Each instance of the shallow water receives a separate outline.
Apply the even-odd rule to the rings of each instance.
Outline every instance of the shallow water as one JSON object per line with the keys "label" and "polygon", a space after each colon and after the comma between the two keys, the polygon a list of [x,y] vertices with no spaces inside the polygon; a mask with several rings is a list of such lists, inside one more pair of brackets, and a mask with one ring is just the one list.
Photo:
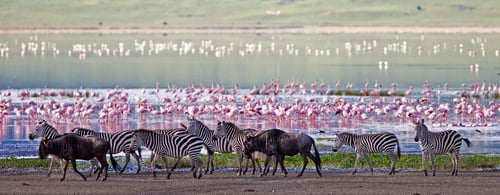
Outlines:
{"label": "shallow water", "polygon": [[[324,108],[333,105],[333,101],[340,99],[353,104],[361,101],[359,97],[347,96],[303,95],[254,95],[250,95],[248,90],[238,90],[237,95],[214,95],[222,99],[217,104],[224,105],[239,105],[239,112],[232,117],[225,113],[218,114],[210,113],[199,113],[195,116],[210,128],[214,130],[217,120],[225,120],[233,122],[241,128],[267,129],[278,128],[288,131],[305,133],[316,138],[321,153],[330,153],[331,139],[336,131],[349,131],[357,133],[372,133],[386,131],[395,133],[400,142],[402,153],[409,154],[414,154],[419,152],[418,144],[413,141],[413,130],[414,126],[410,119],[394,117],[394,112],[381,117],[373,113],[367,113],[367,119],[346,119],[334,113],[322,112],[314,116],[295,114],[284,117],[278,117],[272,113],[251,116],[244,112],[245,98],[253,97],[257,100],[270,100],[275,97],[273,105],[292,105],[298,102]],[[131,112],[106,118],[100,118],[99,114],[104,106],[109,104],[108,100],[98,102],[103,97],[117,89],[83,89],[84,93],[96,95],[84,98],[84,102],[101,107],[86,117],[71,115],[62,115],[58,116],[37,114],[34,121],[26,114],[16,115],[15,111],[3,117],[0,132],[0,157],[24,157],[37,155],[38,140],[28,140],[28,134],[33,131],[38,119],[45,119],[61,133],[64,133],[75,127],[83,127],[106,132],[114,132],[126,129],[144,128],[157,129],[166,129],[179,127],[181,123],[187,124],[186,113],[192,112],[189,107],[193,105],[215,105],[215,103],[207,102],[208,98],[213,98],[214,94],[200,93],[194,103],[178,102],[179,109],[170,113],[156,114],[152,112],[138,113],[136,99],[145,99],[153,110],[158,110],[168,104],[161,102],[162,97],[171,98],[178,97],[182,100],[190,96],[180,91],[173,93],[168,89],[160,89],[157,94],[155,89],[120,89],[122,94],[128,94],[128,100],[124,103],[131,106]],[[453,128],[472,141],[473,148],[462,147],[462,153],[487,154],[500,155],[500,136],[499,111],[497,110],[494,118],[488,119],[486,126],[477,123],[473,118],[463,119],[452,110],[450,113],[449,120],[440,124],[436,122],[431,124],[426,117],[427,124],[433,132]],[[12,105],[29,107],[28,102],[35,102],[38,107],[53,102],[63,103],[69,106],[74,106],[83,98],[54,96],[56,97],[42,97],[23,99],[16,97],[10,97]],[[363,99],[366,105],[381,100],[386,105],[390,105],[394,100],[402,97],[373,97],[368,96]],[[451,102],[456,92],[448,91],[439,99],[440,103]],[[232,97],[235,101],[230,103],[222,101],[223,97]],[[491,101],[498,102],[498,100],[483,99],[478,101],[486,104]],[[38,89],[31,92],[33,93],[44,90],[60,91],[62,89]],[[10,90],[12,94],[18,94],[20,90]],[[344,148],[345,152],[353,149]],[[436,99],[429,98],[430,103]],[[457,123],[461,126],[451,126]],[[324,103],[327,99],[330,103]]]}

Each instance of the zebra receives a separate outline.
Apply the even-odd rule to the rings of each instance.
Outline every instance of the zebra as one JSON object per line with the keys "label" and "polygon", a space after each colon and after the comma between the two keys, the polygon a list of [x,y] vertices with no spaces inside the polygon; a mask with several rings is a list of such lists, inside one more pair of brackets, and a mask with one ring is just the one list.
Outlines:
{"label": "zebra", "polygon": [[213,133],[214,131],[210,129],[204,124],[200,121],[194,118],[194,115],[192,118],[188,117],[187,118],[188,121],[187,132],[191,134],[196,135],[201,138],[208,147],[209,148],[207,158],[207,165],[205,173],[206,175],[210,169],[209,174],[212,174],[214,170],[213,161],[213,152],[226,153],[232,153],[233,151],[231,146],[228,140],[223,137],[213,140]]}
{"label": "zebra", "polygon": [[[81,135],[85,135],[96,136],[105,140],[109,142],[111,147],[111,153],[114,154],[124,152],[126,158],[125,163],[119,173],[122,174],[126,168],[130,160],[130,154],[137,160],[138,168],[136,174],[140,173],[141,167],[140,162],[142,157],[141,156],[141,151],[139,147],[130,147],[131,139],[134,130],[126,130],[114,133],[97,132],[93,130],[78,127],[71,130],[74,133]],[[137,149],[138,154],[134,153]]]}
{"label": "zebra", "polygon": [[[167,135],[178,135],[187,134],[186,128],[183,123],[181,128],[168,129],[154,130],[152,130],[156,133]],[[182,158],[178,158],[174,164],[173,167],[176,167],[180,161],[181,159]],[[129,148],[138,148],[140,147],[139,145],[133,146],[131,144]],[[156,155],[153,153],[152,152],[150,157],[151,161],[154,157]],[[138,129],[136,130],[140,130],[142,129]],[[149,129],[144,129],[147,130]]]}
{"label": "zebra", "polygon": [[400,157],[401,155],[399,142],[396,136],[392,133],[385,132],[373,134],[355,134],[347,132],[343,132],[339,133],[335,133],[336,137],[333,141],[332,151],[335,152],[343,145],[347,145],[355,149],[356,153],[355,167],[351,175],[354,175],[357,171],[359,160],[361,156],[365,159],[370,169],[372,176],[373,174],[373,169],[370,161],[368,157],[368,153],[376,153],[385,152],[390,158],[392,163],[391,168],[389,175],[395,174],[395,170],[397,158],[394,154],[395,147],[397,146],[397,156]]}
{"label": "zebra", "polygon": [[[139,130],[135,130],[133,134],[132,141],[133,145],[142,145],[146,146],[149,150],[156,154],[155,155],[151,162],[153,177],[156,178],[156,175],[154,167],[156,167],[156,163],[158,156],[161,156],[166,166],[168,167],[168,163],[166,156],[177,158],[181,158],[187,155],[191,158],[192,164],[195,167],[193,171],[193,177],[199,179],[202,177],[203,164],[200,158],[200,153],[202,148],[206,146],[201,138],[195,135],[188,134],[176,135],[171,135],[159,134],[152,130],[141,129]],[[170,179],[171,172],[176,168],[172,166],[172,168],[169,172],[168,169],[167,179]]]}
{"label": "zebra", "polygon": [[419,121],[414,122],[416,126],[414,129],[416,133],[414,140],[419,143],[422,153],[422,165],[425,177],[428,175],[426,167],[426,158],[427,154],[430,157],[432,170],[432,175],[435,176],[435,171],[434,156],[441,154],[447,154],[451,158],[453,167],[451,174],[456,176],[458,172],[459,153],[463,140],[468,145],[466,146],[471,147],[471,143],[468,138],[463,138],[459,133],[453,130],[449,130],[438,132],[433,132],[429,131],[427,127],[424,123],[424,118]]}
{"label": "zebra", "polygon": [[[46,120],[41,120],[37,125],[34,130],[34,131],[29,134],[28,139],[33,140],[37,138],[41,138],[43,140],[50,140],[60,135],[56,128],[48,124]],[[67,162],[65,160],[54,155],[48,155],[51,159],[48,172],[47,177],[50,177],[52,170],[54,160],[59,160],[60,165],[61,169],[61,171]],[[93,168],[96,167],[96,172],[100,169],[97,163],[98,162],[94,160],[90,160],[91,165],[91,169],[89,173],[89,177],[93,171]]]}
{"label": "zebra", "polygon": [[243,160],[243,156],[248,158],[248,155],[245,154],[245,143],[248,134],[244,131],[240,129],[234,124],[230,122],[220,121],[218,121],[216,130],[214,131],[213,136],[214,139],[224,138],[228,140],[231,146],[233,151],[236,152],[237,157],[238,161],[238,169],[237,176],[240,176],[242,173],[242,169],[241,165]]}

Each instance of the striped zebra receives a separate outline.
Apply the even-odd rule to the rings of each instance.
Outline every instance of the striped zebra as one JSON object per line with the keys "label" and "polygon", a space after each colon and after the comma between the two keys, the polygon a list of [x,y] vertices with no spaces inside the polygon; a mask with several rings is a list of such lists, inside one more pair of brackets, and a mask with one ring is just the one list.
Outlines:
{"label": "striped zebra", "polygon": [[[140,164],[141,158],[141,152],[139,147],[130,147],[131,139],[133,134],[133,130],[126,130],[114,133],[97,132],[93,130],[78,127],[71,130],[72,132],[82,136],[84,135],[91,136],[95,136],[103,139],[109,142],[111,149],[111,153],[114,154],[124,152],[126,158],[125,163],[119,173],[122,174],[126,168],[130,160],[130,154],[137,160],[138,168],[136,174],[140,173],[141,168]],[[135,151],[139,152],[137,155]]]}
{"label": "striped zebra", "polygon": [[449,130],[438,132],[433,132],[429,131],[427,127],[424,123],[424,118],[420,121],[415,122],[416,127],[415,128],[416,135],[414,140],[419,143],[422,153],[422,165],[425,177],[428,175],[426,167],[426,158],[427,154],[430,157],[433,176],[435,176],[435,171],[434,156],[441,154],[447,154],[451,158],[453,167],[451,175],[455,175],[456,176],[458,172],[459,153],[463,140],[470,148],[471,142],[466,138],[462,138],[460,134],[453,130]]}
{"label": "striped zebra", "polygon": [[210,129],[204,124],[200,121],[192,117],[187,117],[188,123],[187,132],[191,134],[196,135],[202,139],[209,149],[208,154],[207,164],[205,173],[206,175],[210,169],[210,174],[212,174],[214,170],[213,161],[213,152],[226,153],[232,153],[233,151],[231,146],[228,140],[223,137],[214,140],[213,135],[214,131]]}
{"label": "striped zebra", "polygon": [[356,153],[356,157],[354,170],[352,173],[353,176],[357,171],[359,160],[361,156],[365,159],[370,169],[372,176],[373,174],[373,169],[370,161],[368,157],[368,153],[376,153],[385,152],[391,159],[391,169],[388,175],[395,174],[395,170],[397,158],[394,154],[395,147],[397,146],[397,156],[400,157],[401,156],[399,142],[396,136],[392,133],[385,132],[381,133],[371,134],[355,134],[347,132],[342,132],[340,133],[335,133],[336,137],[333,144],[332,149],[335,153],[343,144],[349,146],[355,149]]}
{"label": "striped zebra", "polygon": [[[206,146],[201,138],[195,135],[188,134],[176,135],[168,135],[156,133],[155,131],[151,130],[140,129],[135,131],[132,138],[133,145],[143,145],[155,154],[155,155],[151,162],[151,166],[154,178],[156,178],[155,167],[158,156],[161,156],[166,166],[168,167],[168,162],[166,158],[168,156],[175,158],[181,158],[187,155],[191,158],[192,164],[194,168],[193,173],[193,177],[199,179],[202,177],[203,164],[200,158],[200,153],[202,148]],[[176,168],[174,167],[168,172],[167,179],[170,179],[171,172]]]}
{"label": "striped zebra", "polygon": [[[153,130],[151,131],[155,131],[153,132],[166,135],[178,135],[187,134],[186,127],[184,126],[180,128],[169,129]],[[174,164],[173,167],[176,167],[180,161],[181,159],[182,158],[178,158]],[[151,153],[151,158],[150,156],[151,161],[154,157],[156,155],[153,153]],[[138,148],[141,146],[132,146],[131,144],[131,148]],[[138,129],[136,130],[140,130],[142,129]],[[143,130],[147,130],[149,129],[145,129]]]}
{"label": "striped zebra", "polygon": [[[34,131],[29,134],[29,139],[32,140],[39,138],[43,140],[50,140],[60,135],[56,128],[48,124],[46,120],[41,120],[35,128]],[[59,160],[61,170],[63,170],[63,168],[67,162],[63,159],[62,159],[57,156],[53,155],[48,155],[51,159],[49,166],[47,177],[50,177],[52,170],[54,160]],[[99,168],[100,169],[97,163],[98,162],[94,160],[90,160],[91,165],[91,169],[89,175],[90,176],[93,171],[94,168],[96,168],[96,172]]]}
{"label": "striped zebra", "polygon": [[218,121],[217,127],[215,131],[214,132],[213,136],[215,139],[224,138],[228,140],[233,150],[236,154],[238,159],[238,170],[237,174],[239,177],[242,173],[242,166],[243,157],[247,157],[249,156],[245,154],[245,146],[244,144],[247,138],[247,133],[244,131],[240,129],[234,124],[230,122],[220,121]]}

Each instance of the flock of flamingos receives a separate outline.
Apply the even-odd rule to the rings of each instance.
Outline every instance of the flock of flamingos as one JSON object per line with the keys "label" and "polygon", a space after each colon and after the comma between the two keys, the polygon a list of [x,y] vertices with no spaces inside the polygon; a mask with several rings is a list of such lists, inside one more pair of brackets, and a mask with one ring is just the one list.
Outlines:
{"label": "flock of flamingos", "polygon": [[[185,87],[170,85],[163,89],[158,86],[155,88],[130,90],[117,87],[113,89],[30,89],[14,90],[10,89],[0,90],[0,125],[5,128],[9,120],[36,122],[41,118],[56,124],[64,123],[79,126],[91,123],[103,124],[99,130],[105,132],[116,131],[115,124],[128,119],[140,121],[154,120],[161,121],[172,121],[168,124],[176,128],[187,114],[206,121],[224,120],[231,121],[252,121],[251,125],[260,124],[262,129],[278,127],[285,129],[292,129],[298,125],[308,128],[354,126],[361,123],[386,122],[402,122],[416,120],[422,118],[434,125],[445,126],[499,126],[500,105],[499,101],[500,87],[496,84],[484,83],[463,84],[463,88],[451,90],[446,88],[433,90],[426,81],[418,92],[411,87],[401,90],[395,82],[390,89],[381,89],[378,83],[366,84],[365,88],[341,87],[341,81],[337,82],[333,88],[324,83],[315,83],[307,84],[301,81],[292,81],[284,83],[275,80],[252,89],[239,89],[238,85],[228,88],[221,84],[213,84],[209,86],[191,84]],[[138,122],[138,128],[170,128],[170,126],[151,126]],[[65,127],[61,129],[69,129],[72,127]]]}

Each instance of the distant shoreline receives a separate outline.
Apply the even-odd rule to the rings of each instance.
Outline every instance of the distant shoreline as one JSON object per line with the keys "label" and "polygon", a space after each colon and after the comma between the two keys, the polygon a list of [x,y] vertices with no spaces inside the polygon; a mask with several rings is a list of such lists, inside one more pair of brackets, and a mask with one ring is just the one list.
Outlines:
{"label": "distant shoreline", "polygon": [[163,34],[167,33],[178,34],[235,34],[254,33],[277,34],[340,34],[375,33],[380,33],[384,34],[388,33],[405,34],[500,34],[500,26],[199,26],[187,27],[183,26],[177,27],[172,27],[167,27],[77,27],[73,28],[69,27],[50,27],[46,28],[40,27],[24,27],[0,28],[0,34],[6,35],[9,34]]}

